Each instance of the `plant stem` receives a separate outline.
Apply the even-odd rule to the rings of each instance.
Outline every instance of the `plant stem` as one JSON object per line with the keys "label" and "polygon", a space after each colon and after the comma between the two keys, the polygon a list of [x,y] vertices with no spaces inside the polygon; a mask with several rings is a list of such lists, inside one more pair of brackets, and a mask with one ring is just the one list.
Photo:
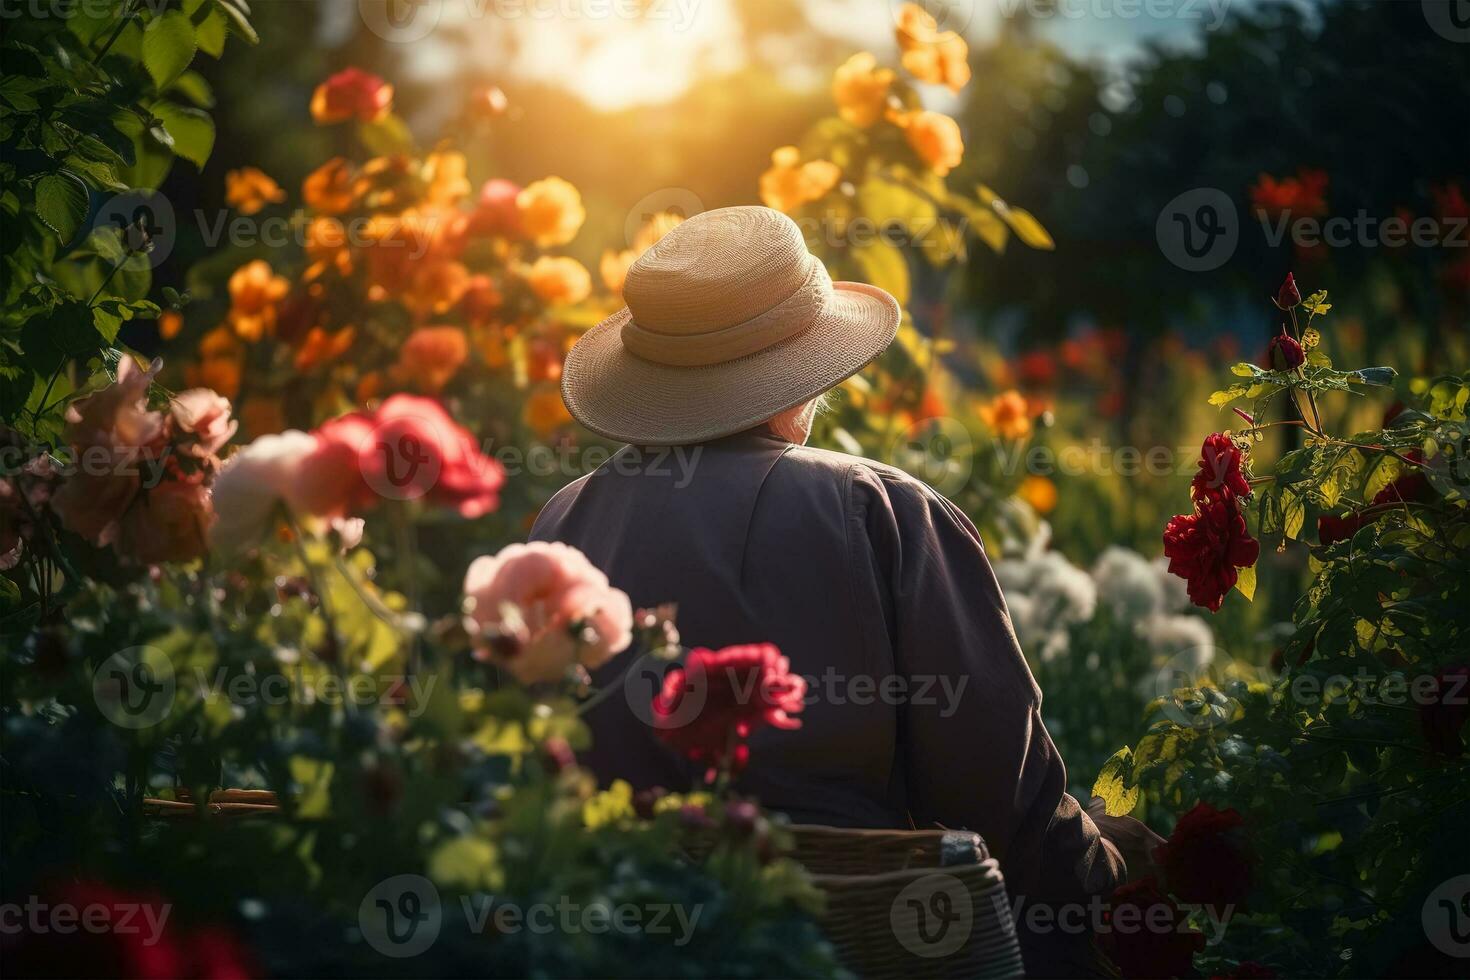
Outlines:
{"label": "plant stem", "polygon": [[133,13],[134,0],[128,0],[119,18],[117,25],[100,50],[93,55],[91,63],[97,65],[118,39],[120,35],[130,21]]}

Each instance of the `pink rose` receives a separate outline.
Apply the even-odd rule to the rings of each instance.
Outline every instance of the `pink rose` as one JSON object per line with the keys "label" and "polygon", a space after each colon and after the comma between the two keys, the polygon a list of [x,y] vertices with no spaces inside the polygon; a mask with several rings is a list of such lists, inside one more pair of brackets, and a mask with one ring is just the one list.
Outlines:
{"label": "pink rose", "polygon": [[477,640],[477,658],[497,660],[523,684],[559,680],[574,663],[594,670],[632,642],[632,609],[626,593],[611,587],[606,576],[578,550],[560,543],[511,544],[493,556],[481,556],[470,565],[465,578],[467,625]]}
{"label": "pink rose", "polygon": [[297,430],[259,437],[229,458],[217,476],[213,487],[214,505],[218,518],[211,531],[210,540],[212,547],[227,552],[242,549],[258,542],[269,529],[276,509],[283,502],[295,511],[301,509],[299,474],[306,459],[316,452],[319,443],[313,435]]}
{"label": "pink rose", "polygon": [[209,489],[197,482],[168,480],[140,497],[123,518],[117,548],[122,555],[144,564],[194,560],[204,554],[209,530],[215,521]]}
{"label": "pink rose", "polygon": [[238,421],[231,419],[231,402],[211,389],[197,388],[182,392],[172,400],[170,413],[176,432],[186,437],[178,439],[181,450],[190,455],[202,458],[216,454],[232,438],[238,427]]}

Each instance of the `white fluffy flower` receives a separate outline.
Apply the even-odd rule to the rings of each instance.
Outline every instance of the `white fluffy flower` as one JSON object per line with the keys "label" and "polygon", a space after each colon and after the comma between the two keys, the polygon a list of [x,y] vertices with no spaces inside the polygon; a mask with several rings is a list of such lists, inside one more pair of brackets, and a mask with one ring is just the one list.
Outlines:
{"label": "white fluffy flower", "polygon": [[1124,622],[1136,623],[1164,610],[1164,587],[1156,571],[1147,559],[1133,550],[1118,546],[1109,546],[1094,563],[1091,573],[1096,584],[1099,600]]}

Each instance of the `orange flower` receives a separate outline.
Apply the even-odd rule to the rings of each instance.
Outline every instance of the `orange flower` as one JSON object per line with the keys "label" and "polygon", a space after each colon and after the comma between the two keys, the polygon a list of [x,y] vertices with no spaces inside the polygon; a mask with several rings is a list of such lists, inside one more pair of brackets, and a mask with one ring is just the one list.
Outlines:
{"label": "orange flower", "polygon": [[1001,438],[1019,440],[1028,437],[1032,431],[1032,421],[1027,400],[1018,391],[1010,390],[999,395],[989,403],[980,406],[978,412],[983,421]]}
{"label": "orange flower", "polygon": [[178,311],[169,309],[162,312],[158,319],[158,330],[160,338],[164,340],[171,340],[179,334],[183,326],[183,317]]}
{"label": "orange flower", "polygon": [[962,137],[957,123],[951,118],[941,113],[924,110],[890,114],[890,119],[904,129],[910,146],[922,161],[937,174],[944,176],[961,163],[964,149]]}
{"label": "orange flower", "polygon": [[400,348],[398,361],[394,370],[395,376],[410,382],[426,393],[437,394],[454,376],[467,360],[469,352],[467,337],[460,328],[453,326],[432,326],[415,329]]}
{"label": "orange flower", "polygon": [[445,313],[458,304],[468,288],[471,278],[468,270],[462,263],[455,261],[429,261],[416,266],[409,288],[404,291],[401,297],[403,304],[420,318]]}
{"label": "orange flower", "polygon": [[369,245],[364,249],[371,286],[369,297],[376,301],[413,292],[417,307],[438,308],[439,313],[458,300],[469,275],[456,260],[463,249],[466,215],[451,209],[407,210],[396,216],[382,215],[372,218],[364,231]]}
{"label": "orange flower", "polygon": [[345,228],[337,218],[324,215],[312,218],[306,228],[305,252],[312,263],[302,275],[308,281],[316,279],[330,267],[343,277],[350,275],[354,267]]}
{"label": "orange flower", "polygon": [[572,419],[565,406],[558,387],[551,386],[541,388],[531,393],[526,400],[523,411],[524,423],[541,438],[545,438],[558,429],[570,424]]}
{"label": "orange flower", "polygon": [[486,366],[492,369],[505,368],[510,362],[508,338],[509,328],[499,323],[490,323],[479,326],[471,327],[474,345]]}
{"label": "orange flower", "polygon": [[1318,217],[1327,212],[1324,194],[1328,184],[1328,175],[1320,170],[1300,168],[1296,176],[1279,180],[1267,174],[1261,174],[1257,182],[1249,191],[1254,208],[1272,217],[1280,216],[1283,212],[1298,216]]}
{"label": "orange flower", "polygon": [[228,285],[231,303],[228,319],[236,334],[244,340],[254,342],[274,332],[277,314],[276,304],[285,297],[289,289],[289,282],[283,277],[275,275],[267,261],[256,259],[240,267],[231,275]]}
{"label": "orange flower", "polygon": [[589,295],[591,288],[591,276],[587,269],[574,259],[562,256],[540,256],[525,273],[525,279],[539,299],[549,304],[570,304],[580,302]]}
{"label": "orange flower", "polygon": [[1030,475],[1023,480],[1017,490],[1017,496],[1026,502],[1040,515],[1046,515],[1054,509],[1058,500],[1058,490],[1053,481],[1044,476]]}
{"label": "orange flower", "polygon": [[341,157],[335,157],[319,167],[306,177],[303,183],[303,199],[308,207],[324,214],[340,214],[350,209],[354,204],[353,177],[349,162]]}
{"label": "orange flower", "polygon": [[521,190],[516,199],[516,208],[519,213],[521,230],[537,244],[543,247],[565,244],[574,238],[584,222],[586,215],[580,194],[574,186],[561,178],[552,176],[534,182]]}
{"label": "orange flower", "polygon": [[620,295],[628,269],[634,261],[671,230],[683,221],[683,217],[673,212],[666,211],[657,213],[644,222],[636,234],[631,248],[618,251],[605,250],[599,265],[599,272],[604,284],[611,292]]}
{"label": "orange flower", "polygon": [[760,176],[759,189],[762,202],[768,206],[789,214],[806,203],[820,199],[838,183],[843,173],[836,164],[823,160],[818,160],[801,163],[799,150],[794,146],[784,146],[772,152],[772,166]]}
{"label": "orange flower", "polygon": [[384,379],[381,372],[373,371],[363,375],[356,386],[355,395],[356,400],[359,405],[364,405],[374,400],[382,393]]}
{"label": "orange flower", "polygon": [[968,45],[958,33],[951,31],[940,32],[935,18],[915,3],[906,3],[900,11],[896,35],[902,54],[903,67],[921,81],[933,84],[942,84],[957,92],[971,79],[971,72],[968,62]]}
{"label": "orange flower", "polygon": [[212,389],[228,399],[236,398],[239,391],[242,370],[240,342],[228,328],[220,327],[211,331],[202,338],[199,347],[199,362],[186,368],[186,381],[189,387],[206,388]]}
{"label": "orange flower", "polygon": [[328,124],[354,119],[364,122],[376,122],[391,112],[394,88],[377,76],[352,66],[331,76],[314,90],[311,102],[311,114],[317,124]]}
{"label": "orange flower", "polygon": [[321,327],[314,327],[310,329],[296,353],[294,361],[295,369],[299,372],[306,372],[318,366],[338,359],[350,349],[355,338],[355,327],[347,326],[335,332],[331,332]]}
{"label": "orange flower", "polygon": [[423,164],[421,176],[426,185],[425,199],[431,206],[452,207],[469,194],[472,188],[467,176],[467,163],[464,154],[453,151],[441,151],[428,154]]}
{"label": "orange flower", "polygon": [[862,52],[852,56],[835,71],[832,87],[832,93],[842,118],[855,126],[869,127],[877,121],[888,98],[895,75],[891,69],[879,69],[874,54]]}
{"label": "orange flower", "polygon": [[365,163],[354,176],[352,184],[352,194],[354,201],[369,209],[400,209],[417,197],[412,161],[402,153],[390,156],[373,158]]}
{"label": "orange flower", "polygon": [[253,166],[228,171],[226,175],[226,202],[244,215],[254,215],[270,203],[281,203],[286,197],[284,190],[268,175]]}
{"label": "orange flower", "polygon": [[465,317],[473,323],[483,322],[499,310],[505,300],[492,278],[487,275],[478,274],[470,277],[461,300],[461,309]]}

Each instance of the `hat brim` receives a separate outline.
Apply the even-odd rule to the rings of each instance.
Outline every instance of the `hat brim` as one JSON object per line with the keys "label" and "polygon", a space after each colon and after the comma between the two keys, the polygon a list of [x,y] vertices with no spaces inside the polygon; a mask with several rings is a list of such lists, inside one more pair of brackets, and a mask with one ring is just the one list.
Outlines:
{"label": "hat brim", "polygon": [[562,393],[569,412],[585,427],[607,438],[636,445],[684,445],[707,441],[749,429],[834,387],[877,357],[894,339],[902,314],[897,300],[885,291],[865,283],[836,282],[829,300],[808,329],[760,351],[723,363],[693,367],[672,367],[646,360],[627,351],[621,340],[621,328],[632,317],[627,307],[595,326],[574,345],[563,367]]}

